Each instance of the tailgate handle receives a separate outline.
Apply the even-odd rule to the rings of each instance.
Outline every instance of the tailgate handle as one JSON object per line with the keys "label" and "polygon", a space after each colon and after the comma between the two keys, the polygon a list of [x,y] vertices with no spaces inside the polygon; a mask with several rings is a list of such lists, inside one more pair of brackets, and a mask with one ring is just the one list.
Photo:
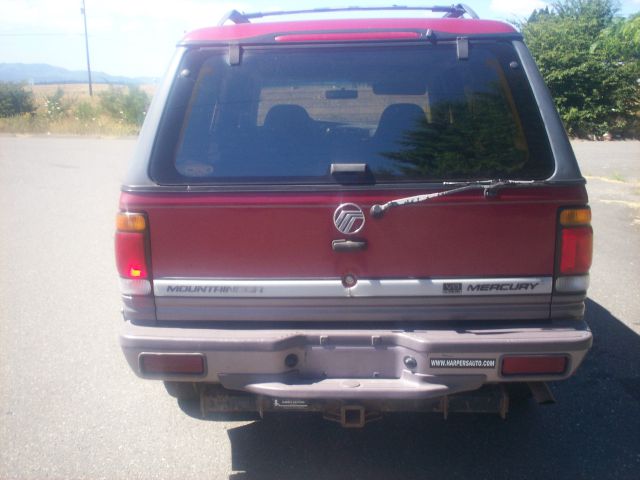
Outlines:
{"label": "tailgate handle", "polygon": [[357,241],[342,239],[338,240],[332,240],[332,249],[337,252],[344,251],[349,251],[362,250],[366,249],[367,245],[367,241]]}

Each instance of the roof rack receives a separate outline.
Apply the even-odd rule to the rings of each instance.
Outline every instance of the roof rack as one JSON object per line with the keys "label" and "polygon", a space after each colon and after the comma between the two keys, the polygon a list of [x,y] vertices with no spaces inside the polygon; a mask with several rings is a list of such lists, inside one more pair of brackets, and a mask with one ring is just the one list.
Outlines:
{"label": "roof rack", "polygon": [[357,11],[422,11],[443,12],[445,18],[459,18],[466,14],[475,19],[479,18],[475,11],[465,4],[455,4],[448,6],[432,6],[416,7],[395,5],[387,7],[361,7],[323,8],[300,10],[246,13],[242,13],[236,10],[232,10],[223,16],[217,25],[222,26],[229,20],[236,24],[251,23],[251,19],[261,18],[271,16],[280,16],[284,15],[328,13],[336,12]]}

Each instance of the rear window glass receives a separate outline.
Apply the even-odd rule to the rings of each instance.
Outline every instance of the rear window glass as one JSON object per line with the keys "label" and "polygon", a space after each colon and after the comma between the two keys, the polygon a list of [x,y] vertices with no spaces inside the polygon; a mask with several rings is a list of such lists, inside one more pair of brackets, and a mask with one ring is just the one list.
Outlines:
{"label": "rear window glass", "polygon": [[330,172],[332,164],[362,164],[374,183],[404,183],[501,178],[518,179],[542,179],[551,176],[554,166],[544,128],[531,92],[512,45],[507,42],[472,43],[468,60],[458,60],[455,44],[381,47],[280,47],[244,49],[240,64],[229,65],[227,49],[192,50],[186,53],[167,104],[152,159],[151,174],[155,181],[166,184],[221,183],[336,183]]}

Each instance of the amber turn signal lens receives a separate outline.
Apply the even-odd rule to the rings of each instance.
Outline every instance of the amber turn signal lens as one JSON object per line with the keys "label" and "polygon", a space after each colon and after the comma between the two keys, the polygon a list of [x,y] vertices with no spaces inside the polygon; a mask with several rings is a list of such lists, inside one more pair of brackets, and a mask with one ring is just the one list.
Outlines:
{"label": "amber turn signal lens", "polygon": [[121,212],[117,214],[116,221],[116,227],[118,231],[129,232],[139,232],[144,231],[146,227],[146,222],[144,214],[137,213]]}
{"label": "amber turn signal lens", "polygon": [[591,221],[591,210],[588,208],[579,208],[575,209],[566,209],[560,212],[560,225],[565,226],[590,225]]}

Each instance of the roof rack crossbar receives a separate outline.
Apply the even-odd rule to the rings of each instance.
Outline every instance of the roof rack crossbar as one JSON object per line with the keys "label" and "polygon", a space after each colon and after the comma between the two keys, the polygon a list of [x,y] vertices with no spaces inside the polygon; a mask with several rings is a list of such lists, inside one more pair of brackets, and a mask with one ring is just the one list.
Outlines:
{"label": "roof rack crossbar", "polygon": [[443,5],[439,5],[418,7],[395,5],[387,7],[358,7],[322,8],[298,10],[264,12],[246,13],[241,13],[236,10],[232,10],[223,16],[217,25],[222,26],[229,20],[236,24],[245,23],[250,23],[251,19],[261,18],[271,16],[279,16],[286,15],[326,13],[353,11],[425,11],[440,12],[445,13],[444,18],[460,18],[466,14],[475,19],[479,18],[474,10],[464,4],[454,4],[449,6]]}
{"label": "roof rack crossbar", "polygon": [[231,10],[222,17],[218,23],[218,26],[222,26],[229,20],[236,24],[245,23],[250,23],[249,18],[245,16],[245,14],[240,12],[236,10]]}
{"label": "roof rack crossbar", "polygon": [[462,17],[465,13],[469,15],[472,19],[479,19],[478,15],[472,8],[465,4],[459,3],[461,4],[452,5],[452,11],[446,14],[445,17],[452,18],[457,18]]}

